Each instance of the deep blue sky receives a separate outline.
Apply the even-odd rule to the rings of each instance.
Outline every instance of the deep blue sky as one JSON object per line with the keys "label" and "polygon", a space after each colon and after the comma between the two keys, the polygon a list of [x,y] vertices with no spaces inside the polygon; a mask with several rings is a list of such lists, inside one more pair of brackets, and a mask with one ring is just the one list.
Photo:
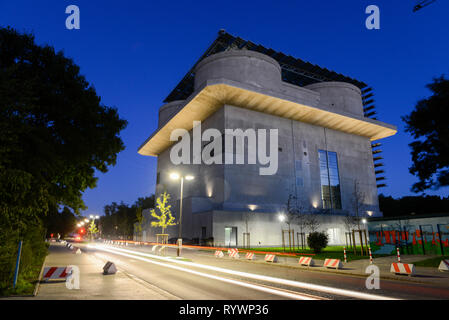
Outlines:
{"label": "deep blue sky", "polygon": [[[121,134],[127,149],[119,154],[117,165],[105,174],[100,174],[97,188],[85,192],[84,199],[88,207],[86,214],[103,212],[103,206],[114,201],[132,203],[139,197],[153,194],[155,186],[156,159],[139,155],[136,148],[156,129],[158,110],[162,101],[212,42],[221,28],[232,34],[366,82],[375,89],[375,98],[379,119],[398,126],[398,134],[383,141],[383,153],[388,187],[379,191],[396,197],[411,194],[410,187],[417,179],[407,172],[411,164],[409,144],[412,140],[404,131],[401,117],[411,111],[417,101],[430,93],[424,86],[434,77],[449,73],[449,2],[441,0],[415,13],[411,13],[415,1],[396,0],[368,1],[355,0],[287,1],[104,1],[44,1],[0,0],[0,26],[10,25],[20,31],[33,32],[39,44],[49,44],[74,59],[89,82],[94,85],[104,104],[117,107],[121,116],[129,121],[128,128]],[[65,7],[71,4],[78,5],[81,12],[81,30],[67,30],[65,26]],[[380,30],[366,30],[365,25],[365,7],[371,4],[379,5],[381,15]],[[428,194],[448,195],[448,187]]]}

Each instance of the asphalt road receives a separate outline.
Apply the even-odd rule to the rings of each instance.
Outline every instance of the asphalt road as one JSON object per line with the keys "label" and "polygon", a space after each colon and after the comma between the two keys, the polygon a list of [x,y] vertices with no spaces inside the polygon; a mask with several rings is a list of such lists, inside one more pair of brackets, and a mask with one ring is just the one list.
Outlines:
{"label": "asphalt road", "polygon": [[148,248],[97,245],[97,247],[89,246],[84,246],[83,251],[105,261],[113,261],[119,270],[153,287],[172,299],[205,300],[238,300],[315,299],[371,299],[386,298],[409,299],[449,299],[449,288],[436,285],[422,284],[391,280],[381,280],[381,290],[368,290],[365,286],[366,278],[337,274],[303,270],[259,263],[253,263],[244,261],[220,260],[213,258],[212,253],[193,250],[184,250],[182,256],[189,259],[179,260],[167,257],[176,255],[174,251],[169,251],[166,257],[158,256]]}

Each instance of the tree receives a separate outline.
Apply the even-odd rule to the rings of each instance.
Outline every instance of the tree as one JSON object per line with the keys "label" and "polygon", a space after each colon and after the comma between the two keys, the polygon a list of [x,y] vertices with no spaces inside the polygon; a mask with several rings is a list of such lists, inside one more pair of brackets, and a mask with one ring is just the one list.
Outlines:
{"label": "tree", "polygon": [[48,237],[51,233],[56,234],[60,234],[62,238],[67,235],[73,231],[74,226],[76,223],[76,217],[66,206],[60,212],[55,208],[50,208],[48,214],[43,218],[43,222],[46,229],[46,233]]}
{"label": "tree", "polygon": [[95,224],[94,220],[92,219],[91,223],[90,224],[88,229],[91,239],[92,240],[95,235],[99,231],[96,225]]}
{"label": "tree", "polygon": [[[125,204],[123,201],[119,203],[114,202],[104,207],[104,215],[100,219],[100,224],[103,235],[116,237],[117,236],[122,236],[128,238],[133,236],[135,226],[137,227],[136,231],[141,233],[145,221],[143,213],[143,209],[154,208],[154,195],[146,197],[139,197],[132,206]],[[136,225],[140,222],[140,227]]]}
{"label": "tree", "polygon": [[384,217],[390,217],[407,216],[420,215],[449,212],[449,197],[432,196],[428,195],[416,196],[406,196],[396,199],[390,196],[386,196],[380,193],[379,198],[379,205],[380,209],[383,213]]}
{"label": "tree", "polygon": [[[0,193],[7,196],[2,197],[1,214],[11,219],[11,215],[27,220],[26,214],[41,216],[47,212],[49,206],[57,207],[63,205],[77,212],[85,207],[81,197],[85,189],[95,187],[97,179],[94,175],[96,170],[103,173],[108,172],[108,166],[116,164],[117,153],[125,148],[119,134],[126,126],[127,122],[119,117],[116,109],[102,105],[94,89],[79,72],[80,68],[71,60],[49,46],[39,46],[34,43],[34,36],[27,34],[20,34],[12,28],[0,28]],[[15,199],[8,195],[19,192],[26,195],[26,199]]]}
{"label": "tree", "polygon": [[308,235],[307,239],[308,245],[314,252],[315,253],[319,253],[323,250],[322,249],[326,247],[328,243],[328,236],[326,233],[322,232],[313,232]]}
{"label": "tree", "polygon": [[417,192],[421,192],[427,189],[437,189],[445,186],[449,186],[449,86],[449,80],[442,76],[425,86],[434,93],[428,98],[418,101],[413,111],[402,119],[406,124],[405,130],[411,134],[415,140],[410,144],[413,164],[409,169],[410,173],[418,177],[419,181],[412,186],[412,191]]}
{"label": "tree", "polygon": [[[362,191],[360,190],[358,181],[356,179],[354,182],[354,189],[352,198],[352,202],[354,211],[354,214],[352,223],[357,226],[358,230],[361,230],[360,221],[366,208],[365,200],[366,198],[366,194]],[[345,217],[345,222],[347,223],[351,223],[351,218],[349,217]]]}
{"label": "tree", "polygon": [[[8,277],[11,273],[8,266],[17,249],[17,241],[24,240],[24,254],[40,258],[45,257],[46,248],[44,243],[45,231],[43,224],[48,224],[49,220],[44,219],[47,214],[56,214],[57,208],[66,207],[76,213],[85,208],[81,195],[86,189],[95,187],[97,179],[94,175],[96,170],[104,173],[108,171],[108,167],[116,163],[117,153],[125,148],[119,134],[126,126],[126,121],[120,119],[116,109],[103,105],[93,86],[79,73],[80,69],[73,61],[49,46],[40,46],[35,43],[33,35],[19,33],[11,28],[0,28],[0,236],[0,291],[10,283]],[[19,275],[30,271],[21,267]]]}
{"label": "tree", "polygon": [[312,213],[307,216],[306,224],[311,234],[317,231],[321,225],[319,220],[316,214]]}
{"label": "tree", "polygon": [[162,231],[162,234],[164,234],[166,227],[176,225],[175,220],[170,211],[171,205],[168,204],[168,200],[170,199],[170,195],[166,192],[162,193],[156,200],[156,207],[159,209],[160,215],[156,213],[155,209],[151,209],[150,212],[152,217],[156,218],[157,221],[152,221],[151,224],[152,227],[161,227]]}
{"label": "tree", "polygon": [[135,225],[135,230],[141,235],[143,228],[142,228],[145,222],[145,218],[143,214],[143,211],[141,207],[138,207],[136,210],[136,218],[137,222],[133,225]]}

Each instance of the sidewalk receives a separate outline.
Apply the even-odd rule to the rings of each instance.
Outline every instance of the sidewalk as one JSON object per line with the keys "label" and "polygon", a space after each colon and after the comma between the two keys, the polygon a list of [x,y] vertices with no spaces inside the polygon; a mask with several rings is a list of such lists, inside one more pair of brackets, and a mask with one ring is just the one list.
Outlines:
{"label": "sidewalk", "polygon": [[89,254],[82,253],[79,256],[60,243],[52,243],[49,250],[49,255],[45,258],[44,267],[60,267],[74,265],[80,269],[80,289],[68,290],[64,281],[57,281],[40,282],[37,297],[21,298],[19,299],[45,300],[69,300],[100,299],[153,300],[162,300],[173,299],[173,297],[143,281],[127,274],[119,270],[115,275],[103,275],[103,267],[106,262]]}

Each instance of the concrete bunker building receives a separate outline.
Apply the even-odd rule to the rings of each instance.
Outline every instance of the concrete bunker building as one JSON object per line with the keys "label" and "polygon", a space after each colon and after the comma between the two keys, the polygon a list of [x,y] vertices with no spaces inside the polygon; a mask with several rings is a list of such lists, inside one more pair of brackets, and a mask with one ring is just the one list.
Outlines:
{"label": "concrete bunker building", "polygon": [[[220,31],[217,38],[194,66],[165,100],[159,111],[158,129],[141,145],[138,152],[143,155],[158,157],[157,168],[156,197],[166,190],[172,197],[172,213],[179,215],[179,183],[170,179],[169,174],[174,171],[195,176],[194,180],[184,183],[182,237],[203,243],[207,239],[212,239],[215,246],[243,246],[245,234],[250,233],[250,246],[271,246],[282,244],[282,230],[288,227],[278,219],[279,213],[284,212],[290,195],[296,196],[297,208],[303,213],[314,216],[320,221],[319,229],[329,233],[330,244],[341,244],[345,242],[345,217],[349,215],[380,217],[377,188],[384,186],[384,180],[378,140],[394,135],[397,131],[395,126],[378,121],[375,117],[372,89],[362,82],[264,47]],[[170,141],[170,134],[175,129],[182,128],[192,132],[194,121],[201,121],[201,130],[216,128],[222,132],[226,129],[278,129],[278,169],[275,175],[259,175],[259,164],[173,164],[170,159],[170,150],[176,142]],[[158,231],[147,224],[140,240],[155,241]],[[178,226],[168,228],[169,237],[177,238]],[[301,227],[293,221],[290,228],[299,233]]]}

